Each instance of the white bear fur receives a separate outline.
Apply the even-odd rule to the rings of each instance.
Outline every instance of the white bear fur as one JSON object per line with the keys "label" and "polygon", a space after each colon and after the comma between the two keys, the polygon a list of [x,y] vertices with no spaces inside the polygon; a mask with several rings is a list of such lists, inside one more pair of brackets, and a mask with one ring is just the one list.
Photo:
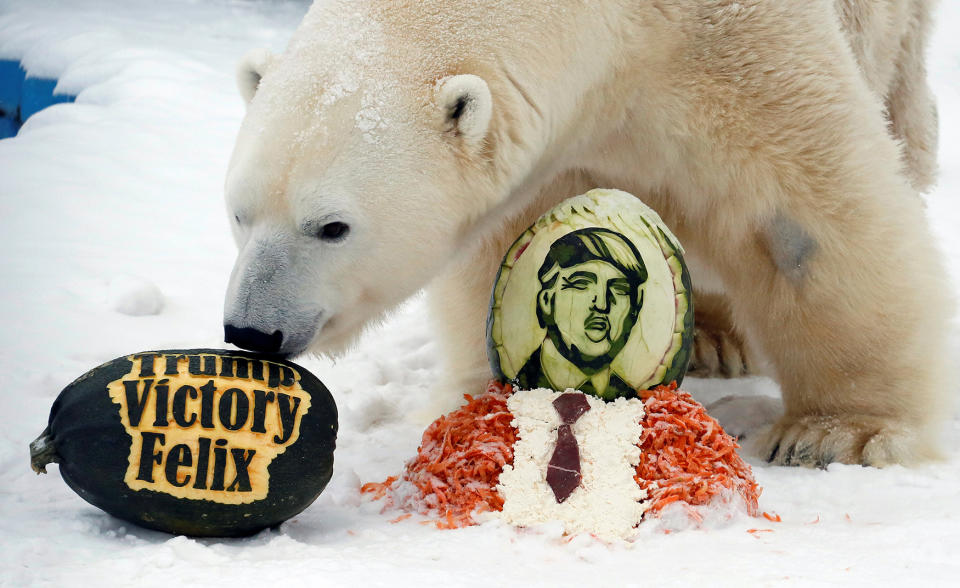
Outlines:
{"label": "white bear fur", "polygon": [[[239,325],[295,333],[315,352],[335,353],[347,348],[364,326],[428,283],[448,375],[446,410],[487,378],[484,326],[491,285],[504,250],[541,212],[568,197],[599,186],[628,190],[656,209],[685,245],[695,286],[724,298],[733,327],[781,385],[786,413],[759,442],[757,449],[776,463],[812,465],[835,461],[872,464],[909,463],[934,456],[944,396],[945,334],[952,307],[918,193],[930,186],[935,174],[936,110],[926,83],[923,55],[932,7],[929,0],[631,0],[519,2],[436,0],[412,2],[347,2],[317,1],[283,54],[266,64],[237,141],[227,180],[227,203],[241,249],[225,317]],[[469,74],[474,94],[490,93],[490,112],[475,112],[469,132],[455,132],[440,80]],[[350,223],[350,236],[339,244],[318,241],[315,226],[332,220]],[[798,234],[815,247],[788,268],[781,262],[799,251],[781,234]]]}

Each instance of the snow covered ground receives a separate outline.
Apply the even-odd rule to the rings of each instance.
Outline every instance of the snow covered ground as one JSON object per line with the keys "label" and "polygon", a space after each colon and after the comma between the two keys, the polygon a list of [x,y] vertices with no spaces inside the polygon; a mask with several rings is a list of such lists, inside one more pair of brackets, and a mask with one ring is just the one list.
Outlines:
{"label": "snow covered ground", "polygon": [[[945,432],[948,460],[914,469],[831,465],[826,471],[770,467],[747,455],[762,486],[761,510],[779,513],[782,523],[741,516],[723,525],[666,534],[651,523],[633,546],[610,546],[582,537],[565,544],[552,529],[522,532],[494,524],[442,532],[411,519],[392,525],[377,504],[361,503],[357,485],[396,473],[415,451],[424,425],[412,417],[426,402],[439,367],[420,298],[412,301],[341,361],[303,360],[333,391],[341,412],[335,479],[315,504],[282,527],[242,540],[196,540],[143,530],[102,513],[68,490],[55,469],[39,478],[28,467],[27,444],[44,428],[50,406],[62,387],[93,366],[129,352],[155,348],[222,346],[221,301],[235,252],[221,202],[225,166],[243,111],[233,85],[233,65],[248,47],[267,45],[279,51],[307,8],[304,2],[233,0],[0,0],[0,58],[20,59],[31,75],[60,78],[62,91],[78,94],[75,104],[57,105],[30,118],[17,138],[0,141],[0,565],[0,584],[8,586],[331,585],[696,585],[842,584],[867,586],[905,584],[953,585],[960,573],[960,423],[955,412]],[[929,198],[929,211],[956,285],[960,277],[960,2],[942,2],[929,68],[941,109],[941,181]],[[764,379],[688,382],[685,386],[707,403],[729,394],[775,396],[775,386]],[[152,303],[163,303],[159,314],[139,314]],[[956,365],[960,322],[953,318]]]}

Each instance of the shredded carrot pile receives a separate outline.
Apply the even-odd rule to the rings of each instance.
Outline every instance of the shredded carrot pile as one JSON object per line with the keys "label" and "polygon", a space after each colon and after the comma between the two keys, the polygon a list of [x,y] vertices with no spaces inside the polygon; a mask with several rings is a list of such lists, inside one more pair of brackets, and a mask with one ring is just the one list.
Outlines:
{"label": "shredded carrot pile", "polygon": [[[394,495],[399,485],[397,477],[391,477],[381,483],[365,483],[360,490],[374,499],[387,499],[387,506],[396,505],[434,517],[439,528],[450,529],[476,524],[473,514],[502,510],[503,502],[496,489],[503,466],[513,463],[513,448],[517,435],[506,402],[512,391],[511,385],[491,381],[485,394],[477,398],[465,394],[467,405],[434,421],[425,431],[416,457],[406,464],[402,480],[415,486],[418,496],[396,499]],[[692,505],[703,505],[720,495],[734,493],[743,499],[750,514],[756,517],[760,489],[754,480],[749,466],[736,453],[738,445],[695,399],[672,384],[641,392],[646,412],[640,441],[641,457],[634,480],[646,490],[651,501],[647,514],[655,516],[668,504],[682,502]]]}
{"label": "shredded carrot pile", "polygon": [[756,516],[761,489],[753,478],[751,469],[735,451],[739,446],[734,439],[724,432],[718,422],[707,414],[705,409],[687,393],[677,389],[676,383],[640,393],[645,403],[645,414],[640,444],[642,451],[635,478],[638,484],[647,491],[652,502],[646,514],[655,515],[670,503],[681,501],[691,505],[706,504],[719,495],[731,492],[738,494],[743,500],[751,516]]}
{"label": "shredded carrot pile", "polygon": [[[425,431],[416,457],[406,464],[403,479],[414,484],[421,494],[421,503],[413,506],[427,514],[439,515],[438,528],[456,528],[477,524],[472,515],[481,512],[502,510],[503,500],[495,489],[504,465],[513,463],[513,445],[517,437],[517,430],[511,426],[513,415],[508,411],[506,401],[511,392],[511,385],[491,382],[485,394],[477,398],[465,394],[467,404],[455,411],[434,421]],[[362,486],[361,491],[377,498],[383,497],[395,483],[396,478],[389,478],[381,484],[373,483]]]}

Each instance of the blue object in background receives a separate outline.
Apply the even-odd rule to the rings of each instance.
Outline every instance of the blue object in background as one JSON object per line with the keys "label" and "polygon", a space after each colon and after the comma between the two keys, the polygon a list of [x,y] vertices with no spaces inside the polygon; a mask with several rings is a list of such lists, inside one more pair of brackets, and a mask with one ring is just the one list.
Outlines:
{"label": "blue object in background", "polygon": [[57,80],[31,77],[27,78],[24,70],[18,61],[8,60],[0,60],[0,139],[8,138],[16,135],[24,121],[37,112],[53,104],[75,102],[75,96],[67,94],[54,94]]}
{"label": "blue object in background", "polygon": [[19,130],[20,124],[14,117],[0,117],[0,140],[15,136]]}
{"label": "blue object in background", "polygon": [[20,102],[23,82],[25,77],[25,73],[18,61],[8,60],[0,60],[0,116],[15,118],[17,115]]}
{"label": "blue object in background", "polygon": [[64,94],[54,94],[54,89],[58,80],[51,79],[27,77],[23,82],[20,106],[20,120],[25,121],[34,114],[45,108],[54,104],[75,101],[75,96]]}

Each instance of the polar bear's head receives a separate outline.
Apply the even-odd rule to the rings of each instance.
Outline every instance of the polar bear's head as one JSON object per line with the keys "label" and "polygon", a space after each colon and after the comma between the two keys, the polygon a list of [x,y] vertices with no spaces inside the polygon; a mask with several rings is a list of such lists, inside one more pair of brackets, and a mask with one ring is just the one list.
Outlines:
{"label": "polar bear's head", "polygon": [[[558,155],[548,148],[568,132],[580,93],[561,78],[566,68],[580,68],[579,79],[594,77],[588,52],[574,53],[581,57],[559,59],[564,41],[556,29],[545,36],[540,3],[517,3],[509,17],[489,11],[506,3],[448,2],[316,2],[281,56],[255,50],[242,62],[237,80],[248,105],[225,182],[227,206],[239,252],[226,297],[225,320],[228,341],[247,348],[290,355],[305,351],[338,352],[350,343],[364,325],[421,288],[455,256],[462,254],[511,212],[511,195],[550,173],[549,168]],[[573,30],[574,14],[564,15],[572,21],[558,27]]]}

